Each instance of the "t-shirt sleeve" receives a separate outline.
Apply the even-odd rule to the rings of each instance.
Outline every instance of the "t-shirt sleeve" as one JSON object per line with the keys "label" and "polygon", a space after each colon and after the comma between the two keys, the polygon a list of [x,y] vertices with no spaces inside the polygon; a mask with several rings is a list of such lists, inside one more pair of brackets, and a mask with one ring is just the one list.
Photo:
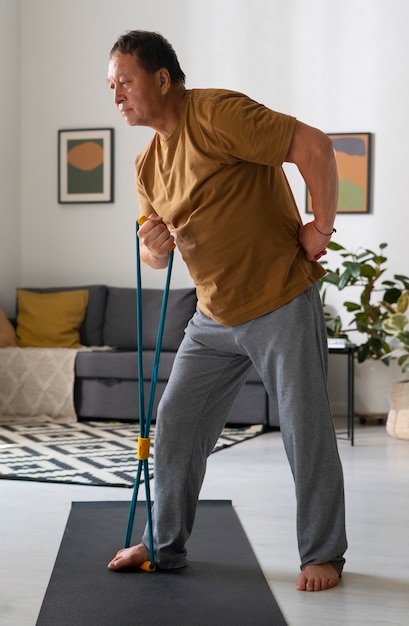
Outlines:
{"label": "t-shirt sleeve", "polygon": [[296,121],[294,117],[274,111],[242,94],[234,93],[219,98],[215,106],[213,112],[212,126],[215,137],[223,151],[235,159],[244,160],[274,167],[278,167],[282,165],[288,153],[294,131]]}

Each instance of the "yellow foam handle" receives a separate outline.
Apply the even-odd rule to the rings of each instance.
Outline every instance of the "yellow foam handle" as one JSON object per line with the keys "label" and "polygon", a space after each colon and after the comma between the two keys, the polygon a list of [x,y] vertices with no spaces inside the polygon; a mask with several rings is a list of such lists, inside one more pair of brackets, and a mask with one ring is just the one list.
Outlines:
{"label": "yellow foam handle", "polygon": [[145,571],[150,572],[154,572],[156,569],[156,565],[151,566],[151,565],[150,561],[146,561],[140,565],[139,568]]}
{"label": "yellow foam handle", "polygon": [[137,458],[140,460],[145,460],[149,458],[150,450],[150,438],[148,437],[149,438],[138,437],[137,444]]}

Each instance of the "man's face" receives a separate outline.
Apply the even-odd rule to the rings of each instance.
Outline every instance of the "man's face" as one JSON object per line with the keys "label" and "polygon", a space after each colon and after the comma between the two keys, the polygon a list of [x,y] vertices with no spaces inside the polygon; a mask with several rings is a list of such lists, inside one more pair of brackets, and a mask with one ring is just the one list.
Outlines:
{"label": "man's face", "polygon": [[159,71],[153,74],[146,73],[138,64],[134,55],[117,53],[110,58],[108,69],[108,84],[114,93],[114,102],[127,124],[131,126],[149,126],[154,127],[161,110],[162,98]]}

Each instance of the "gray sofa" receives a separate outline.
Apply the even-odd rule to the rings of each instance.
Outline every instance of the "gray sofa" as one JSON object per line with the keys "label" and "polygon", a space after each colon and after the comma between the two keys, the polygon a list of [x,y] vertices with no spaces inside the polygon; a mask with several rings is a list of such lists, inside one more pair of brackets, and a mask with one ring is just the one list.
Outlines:
{"label": "gray sofa", "polygon": [[[32,291],[43,293],[80,289],[89,289],[87,312],[80,331],[81,341],[85,346],[110,346],[112,350],[79,352],[76,359],[74,396],[77,415],[80,420],[103,419],[137,420],[139,416],[138,403],[138,378],[136,312],[136,290],[132,288],[114,287],[103,285],[87,285],[73,287],[27,288]],[[195,289],[170,289],[165,323],[153,414],[155,420],[157,404],[165,388],[177,349],[183,337],[185,327],[196,309]],[[268,427],[279,427],[278,417],[256,372],[252,370],[232,409],[228,419],[228,424],[262,424]],[[162,298],[162,291],[158,289],[143,289],[143,351],[145,400],[148,398]]]}

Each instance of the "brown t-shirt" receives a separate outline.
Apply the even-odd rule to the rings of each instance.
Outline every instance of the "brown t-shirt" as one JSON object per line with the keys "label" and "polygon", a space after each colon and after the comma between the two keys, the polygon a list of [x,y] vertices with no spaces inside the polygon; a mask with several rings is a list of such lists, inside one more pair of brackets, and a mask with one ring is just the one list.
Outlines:
{"label": "brown t-shirt", "polygon": [[275,112],[239,93],[216,89],[194,89],[186,91],[184,111],[176,130],[168,140],[164,140],[157,134],[136,160],[136,182],[141,215],[159,214],[175,236],[176,242],[196,286],[199,307],[205,314],[224,325],[236,325],[270,312],[290,301],[319,279],[325,272],[320,264],[307,261],[298,240],[298,231],[302,222],[282,166],[289,149],[296,122],[295,118]]}

